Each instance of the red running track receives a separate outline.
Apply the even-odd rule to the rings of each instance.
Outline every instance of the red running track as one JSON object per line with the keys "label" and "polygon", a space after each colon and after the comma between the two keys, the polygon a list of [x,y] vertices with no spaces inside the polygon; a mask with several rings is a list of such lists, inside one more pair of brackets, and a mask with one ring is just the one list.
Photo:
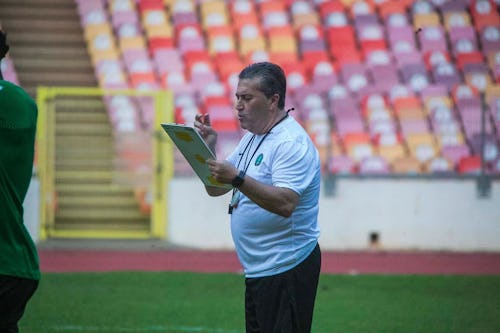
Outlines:
{"label": "red running track", "polygon": [[[148,251],[113,250],[81,250],[41,249],[39,253],[42,272],[98,272],[121,271],[181,271],[204,272],[236,272],[241,273],[241,267],[233,251],[160,250]],[[445,252],[335,252],[323,251],[322,262],[322,272],[332,274],[441,274],[464,275],[500,275],[500,253],[467,253]]]}

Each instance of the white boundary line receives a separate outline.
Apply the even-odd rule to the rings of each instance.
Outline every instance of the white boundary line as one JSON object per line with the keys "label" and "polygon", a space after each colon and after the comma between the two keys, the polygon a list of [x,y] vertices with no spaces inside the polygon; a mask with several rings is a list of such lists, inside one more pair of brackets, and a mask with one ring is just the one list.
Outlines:
{"label": "white boundary line", "polygon": [[157,325],[146,327],[130,327],[108,326],[93,326],[71,325],[61,325],[50,328],[55,332],[172,332],[181,332],[204,333],[243,333],[243,330],[236,330],[215,328],[211,328],[200,326],[167,326]]}

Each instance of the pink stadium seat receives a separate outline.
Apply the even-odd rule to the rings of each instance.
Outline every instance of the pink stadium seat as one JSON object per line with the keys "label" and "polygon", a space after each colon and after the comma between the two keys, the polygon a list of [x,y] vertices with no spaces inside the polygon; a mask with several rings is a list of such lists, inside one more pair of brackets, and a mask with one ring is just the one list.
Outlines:
{"label": "pink stadium seat", "polygon": [[153,55],[153,61],[156,69],[159,74],[163,74],[167,72],[182,70],[184,69],[184,63],[181,56],[180,52],[176,49],[170,48],[160,49],[156,51]]}
{"label": "pink stadium seat", "polygon": [[430,84],[422,89],[420,92],[421,99],[425,101],[427,99],[432,97],[443,96],[448,96],[448,90],[446,86],[438,84]]}
{"label": "pink stadium seat", "polygon": [[423,168],[423,172],[427,173],[436,174],[452,174],[454,171],[454,165],[446,158],[442,156],[437,156],[433,158],[424,163]]}
{"label": "pink stadium seat", "polygon": [[438,1],[436,4],[437,8],[444,14],[444,13],[455,12],[461,12],[466,11],[470,1],[468,0],[455,0],[453,1],[446,1],[439,3]]}
{"label": "pink stadium seat", "polygon": [[444,85],[450,90],[458,84],[462,82],[459,72],[456,67],[453,63],[445,63],[433,67],[431,72],[433,79],[436,84]]}
{"label": "pink stadium seat", "polygon": [[111,23],[114,28],[117,29],[121,26],[125,24],[131,24],[138,25],[139,23],[139,18],[137,13],[134,9],[133,11],[120,11],[112,12],[111,15]]}
{"label": "pink stadium seat", "polygon": [[441,148],[441,154],[449,160],[455,165],[463,158],[470,156],[470,151],[467,145],[463,144],[458,144],[460,145],[451,145],[445,146]]}
{"label": "pink stadium seat", "polygon": [[489,55],[490,53],[495,52],[500,50],[500,25],[485,26],[479,33],[479,36],[483,51],[485,55]]}
{"label": "pink stadium seat", "polygon": [[440,26],[428,26],[421,28],[421,32],[417,34],[420,48],[423,52],[431,51],[432,50],[436,50],[447,51],[447,43],[445,34],[444,29]]}
{"label": "pink stadium seat", "polygon": [[328,162],[328,166],[327,167],[329,172],[333,174],[350,174],[355,173],[357,172],[356,167],[356,162],[349,156],[345,155],[342,155],[338,156],[332,156]]}
{"label": "pink stadium seat", "polygon": [[358,166],[358,170],[359,174],[370,175],[381,175],[390,173],[390,166],[384,158],[380,156],[369,156],[364,158],[359,162]]}
{"label": "pink stadium seat", "polygon": [[400,121],[400,125],[401,131],[404,136],[407,136],[412,134],[425,133],[429,133],[429,125],[427,120],[423,118],[419,119],[404,119]]}
{"label": "pink stadium seat", "polygon": [[411,87],[414,92],[418,92],[428,85],[430,81],[428,73],[426,68],[424,64],[412,63],[414,64],[410,64],[402,65],[400,68],[401,75],[403,83]]}
{"label": "pink stadium seat", "polygon": [[485,135],[483,140],[483,136],[479,133],[474,134],[470,139],[470,144],[471,148],[473,154],[477,155],[481,155],[481,149],[484,139],[484,160],[488,163],[492,163],[500,157],[500,153],[498,147],[498,140],[494,134],[489,130]]}

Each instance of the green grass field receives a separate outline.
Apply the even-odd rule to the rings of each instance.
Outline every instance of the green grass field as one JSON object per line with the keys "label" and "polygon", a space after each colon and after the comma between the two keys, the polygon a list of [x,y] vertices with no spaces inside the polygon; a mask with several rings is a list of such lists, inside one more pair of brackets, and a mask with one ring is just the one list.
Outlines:
{"label": "green grass field", "polygon": [[[38,291],[30,302],[20,325],[20,333],[67,332],[154,332],[177,333],[193,332],[206,333],[244,333],[243,300],[244,277],[234,274],[209,274],[162,272],[117,272],[112,273],[44,274]],[[318,292],[313,329],[317,333],[442,333],[446,332],[481,333],[500,333],[500,276],[464,276],[322,275]]]}

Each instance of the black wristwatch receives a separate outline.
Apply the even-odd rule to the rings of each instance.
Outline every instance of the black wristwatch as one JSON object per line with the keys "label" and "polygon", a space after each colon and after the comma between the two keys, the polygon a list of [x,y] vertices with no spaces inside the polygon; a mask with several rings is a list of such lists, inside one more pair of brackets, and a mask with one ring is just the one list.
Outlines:
{"label": "black wristwatch", "polygon": [[241,170],[240,170],[237,176],[233,179],[231,183],[233,187],[238,188],[243,184],[245,175],[245,171]]}

